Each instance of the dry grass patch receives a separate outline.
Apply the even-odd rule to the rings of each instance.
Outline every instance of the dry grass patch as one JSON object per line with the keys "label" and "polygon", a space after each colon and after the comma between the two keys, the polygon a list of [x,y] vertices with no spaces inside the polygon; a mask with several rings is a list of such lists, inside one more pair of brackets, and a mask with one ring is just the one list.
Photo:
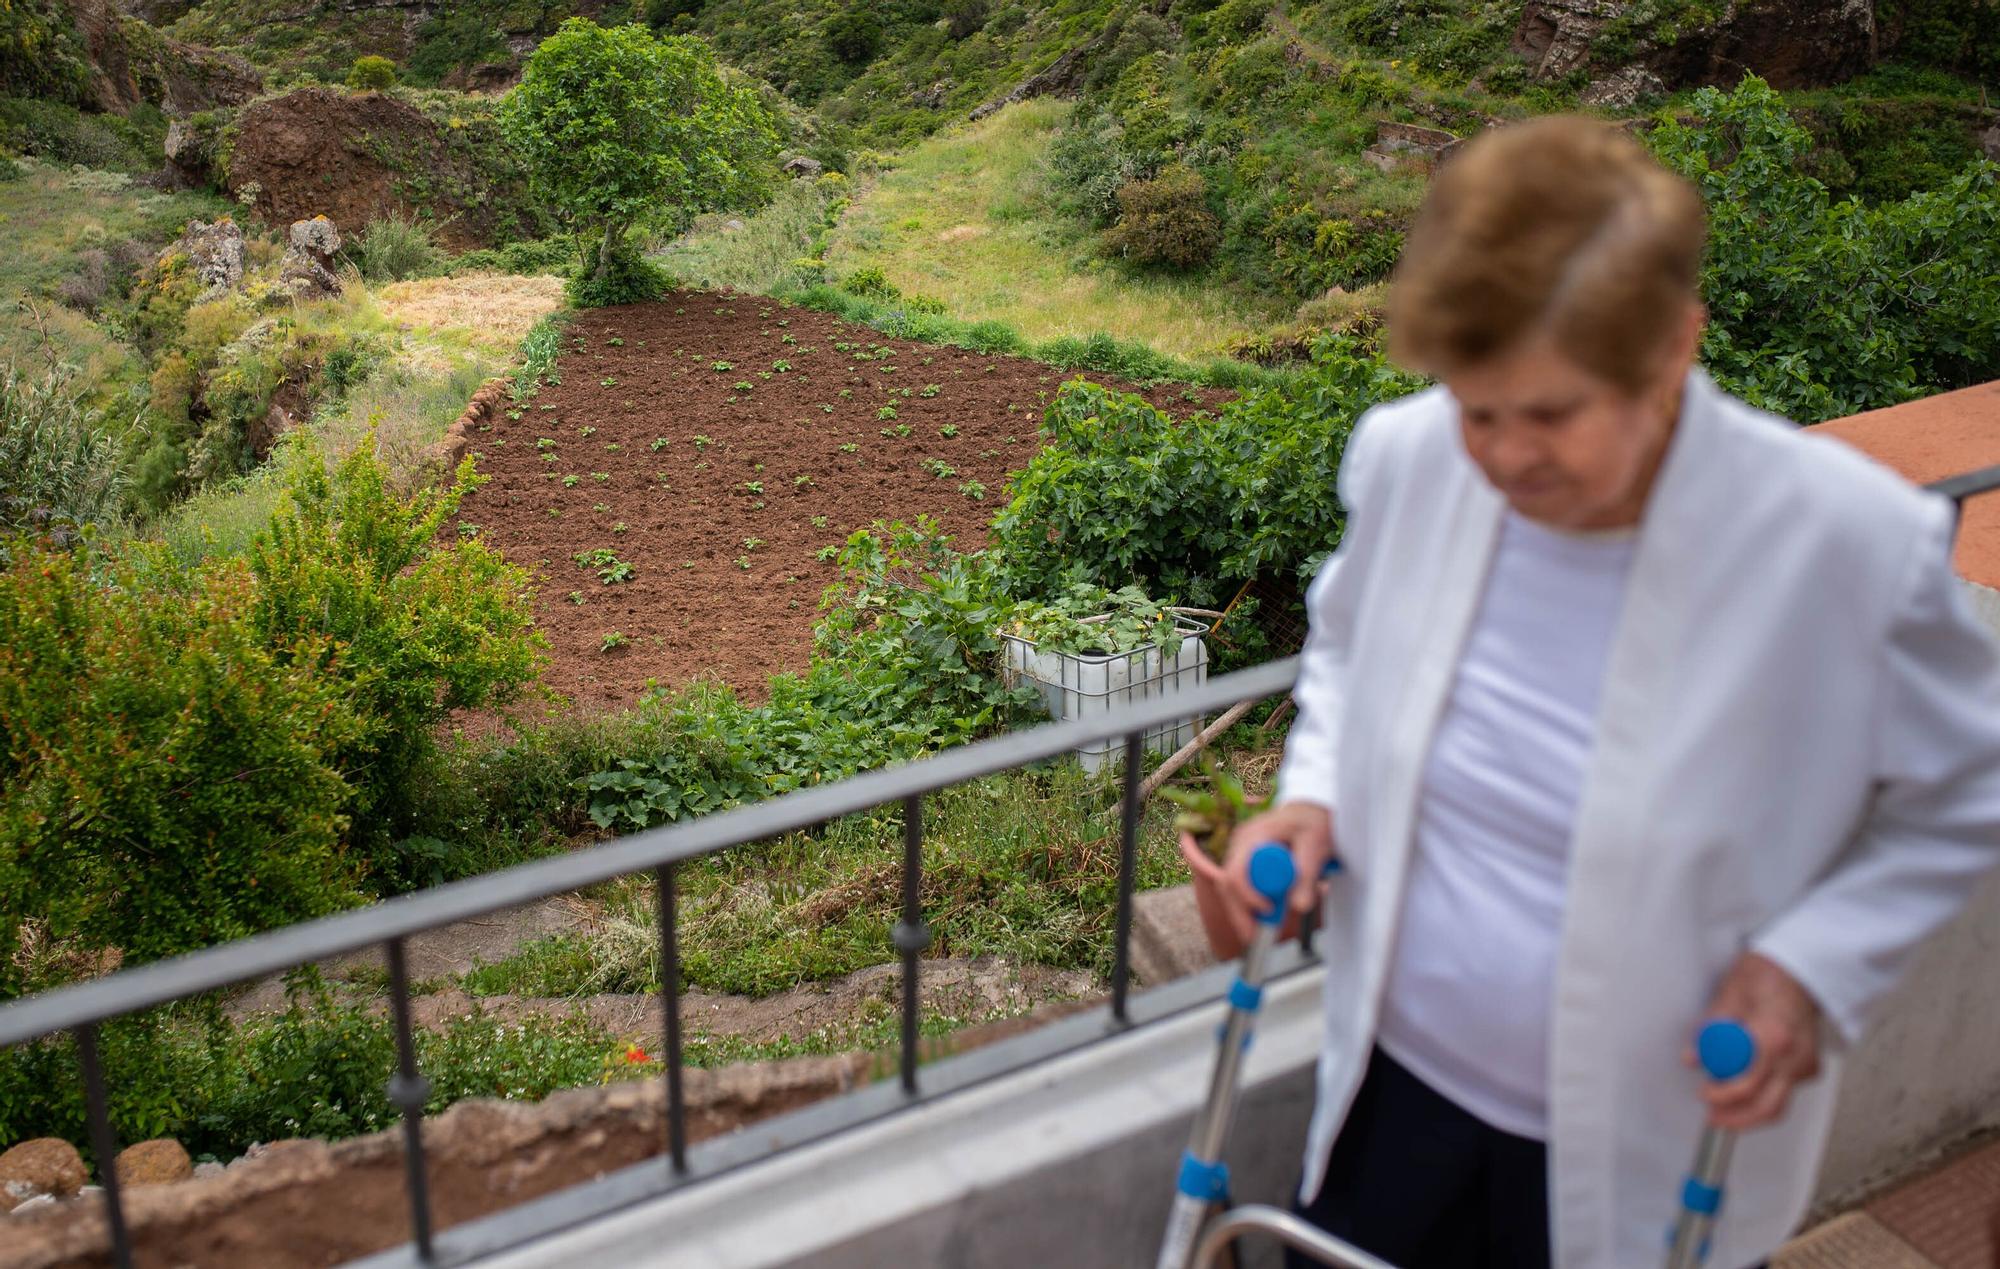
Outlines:
{"label": "dry grass patch", "polygon": [[539,319],[562,306],[564,283],[559,277],[477,273],[386,284],[373,292],[379,309],[394,321],[432,330],[458,330],[468,332],[475,342],[509,355]]}

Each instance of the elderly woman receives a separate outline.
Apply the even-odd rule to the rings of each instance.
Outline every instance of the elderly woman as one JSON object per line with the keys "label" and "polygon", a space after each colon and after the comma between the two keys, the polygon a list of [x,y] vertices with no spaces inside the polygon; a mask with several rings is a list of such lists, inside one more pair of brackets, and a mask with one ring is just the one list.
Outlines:
{"label": "elderly woman", "polygon": [[[1627,1269],[1656,1263],[1703,1121],[1749,1132],[1740,1141],[1710,1264],[1737,1269],[1770,1255],[1804,1213],[1833,1107],[1839,1051],[1855,1042],[1918,943],[1956,911],[1977,877],[2000,858],[2000,667],[1953,581],[1953,510],[1838,443],[1813,437],[1727,397],[1693,366],[1704,320],[1696,285],[1705,229],[1699,197],[1621,133],[1582,119],[1554,118],[1488,133],[1442,167],[1409,241],[1389,305],[1391,352],[1442,386],[1370,411],[1352,433],[1340,478],[1347,533],[1307,595],[1311,624],[1275,809],[1243,825],[1231,843],[1229,891],[1244,910],[1262,907],[1243,874],[1255,843],[1285,842],[1309,878],[1334,854],[1348,871],[1325,888],[1326,1036],[1298,1203],[1310,1220],[1400,1265]],[[1709,1016],[1735,1017],[1757,1040],[1757,1061],[1740,1079],[1709,1089],[1691,1068],[1690,1036]]]}

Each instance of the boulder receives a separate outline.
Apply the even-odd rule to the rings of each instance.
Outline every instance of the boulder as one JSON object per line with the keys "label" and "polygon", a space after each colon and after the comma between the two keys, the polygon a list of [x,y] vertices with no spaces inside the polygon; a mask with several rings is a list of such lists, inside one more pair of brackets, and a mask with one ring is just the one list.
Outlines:
{"label": "boulder", "polygon": [[279,284],[296,298],[307,300],[327,298],[341,294],[342,285],[335,270],[334,259],[341,247],[341,238],[333,222],[323,215],[295,222],[290,227],[287,249],[280,263]]}
{"label": "boulder", "polygon": [[37,1195],[68,1197],[80,1192],[87,1178],[86,1168],[76,1148],[68,1142],[57,1138],[39,1138],[25,1141],[0,1154],[0,1192],[10,1196],[9,1206]]}
{"label": "boulder", "polygon": [[198,220],[190,220],[179,239],[162,254],[162,259],[179,253],[186,256],[204,288],[195,302],[208,302],[241,286],[245,259],[245,245],[241,229],[231,219],[225,218],[211,224]]}
{"label": "boulder", "polygon": [[123,1150],[116,1158],[114,1168],[121,1184],[130,1187],[169,1184],[191,1178],[194,1172],[192,1160],[183,1146],[173,1138],[160,1138],[138,1143]]}
{"label": "boulder", "polygon": [[1986,157],[1993,162],[2000,163],[2000,123],[1995,123],[1980,134],[1979,142],[1982,150]]}
{"label": "boulder", "polygon": [[797,178],[810,179],[820,177],[824,171],[824,165],[817,160],[802,155],[790,158],[782,166],[781,170],[786,174]]}

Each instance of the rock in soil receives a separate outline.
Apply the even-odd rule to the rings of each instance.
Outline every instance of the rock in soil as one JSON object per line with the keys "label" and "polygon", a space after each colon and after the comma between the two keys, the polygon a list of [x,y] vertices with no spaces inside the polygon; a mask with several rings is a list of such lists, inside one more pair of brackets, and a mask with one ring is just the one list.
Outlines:
{"label": "rock in soil", "polygon": [[193,1175],[193,1163],[185,1148],[173,1138],[161,1138],[138,1143],[127,1148],[118,1155],[114,1166],[121,1185],[133,1187],[168,1184],[188,1179]]}
{"label": "rock in soil", "polygon": [[87,1170],[76,1148],[67,1141],[54,1138],[40,1138],[23,1142],[0,1154],[0,1192],[14,1193],[16,1184],[27,1187],[37,1194],[66,1197],[76,1194],[87,1180]]}

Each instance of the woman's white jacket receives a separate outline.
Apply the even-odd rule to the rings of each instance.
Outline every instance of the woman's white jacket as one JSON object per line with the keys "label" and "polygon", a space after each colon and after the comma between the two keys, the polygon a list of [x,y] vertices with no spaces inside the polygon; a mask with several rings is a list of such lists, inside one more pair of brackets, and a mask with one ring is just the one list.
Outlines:
{"label": "woman's white jacket", "polygon": [[[1574,841],[1551,1019],[1549,1194],[1558,1269],[1625,1269],[1656,1264],[1705,1115],[1682,1053],[1722,972],[1748,947],[1783,965],[1820,1001],[1828,1021],[1828,1073],[1799,1090],[1784,1121],[1740,1140],[1711,1264],[1736,1269],[1772,1253],[1804,1214],[1835,1101],[1840,1049],[1855,1042],[1918,943],[1957,911],[1979,874],[2000,860],[2000,662],[1951,573],[1952,509],[1847,447],[1748,408],[1695,372],[1642,525],[1608,665]],[[1484,584],[1504,504],[1462,451],[1454,399],[1436,389],[1369,411],[1351,437],[1339,480],[1349,517],[1342,544],[1308,590],[1311,630],[1295,695],[1299,712],[1280,775],[1280,798],[1330,804],[1347,875],[1330,889],[1324,938],[1327,1030],[1302,1190],[1312,1196],[1369,1054],[1401,903],[1425,756]]]}

